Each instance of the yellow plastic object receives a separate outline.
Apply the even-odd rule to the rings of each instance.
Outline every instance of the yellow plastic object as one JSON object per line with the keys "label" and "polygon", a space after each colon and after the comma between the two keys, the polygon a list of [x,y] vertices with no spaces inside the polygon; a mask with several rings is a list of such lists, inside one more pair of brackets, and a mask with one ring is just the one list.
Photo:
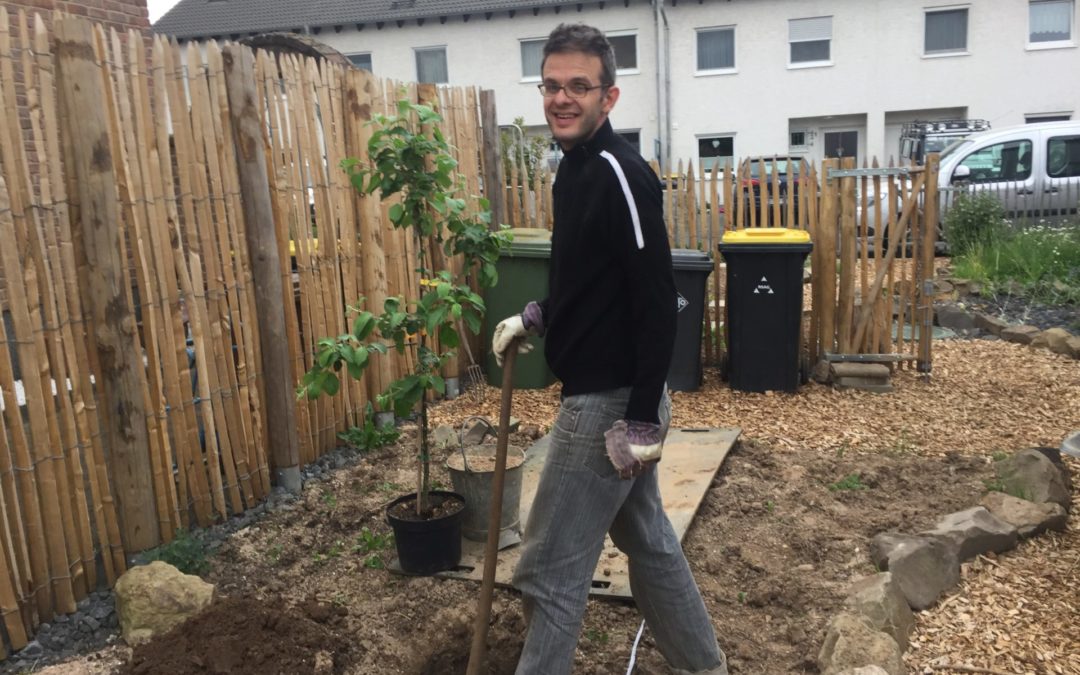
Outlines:
{"label": "yellow plastic object", "polygon": [[[289,249],[290,257],[295,257],[297,253],[295,240],[290,239],[289,244]],[[312,238],[309,251],[316,251],[318,248],[318,238]]]}
{"label": "yellow plastic object", "polygon": [[810,242],[810,236],[808,231],[786,228],[747,228],[740,230],[726,232],[721,239],[722,243],[731,245],[746,244],[805,244]]}

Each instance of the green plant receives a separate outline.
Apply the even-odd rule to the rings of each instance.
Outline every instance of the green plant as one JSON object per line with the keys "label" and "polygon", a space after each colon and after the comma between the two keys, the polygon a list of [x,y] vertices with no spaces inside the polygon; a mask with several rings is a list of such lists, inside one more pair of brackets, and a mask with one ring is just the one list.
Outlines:
{"label": "green plant", "polygon": [[607,644],[610,640],[610,635],[605,631],[597,629],[588,629],[585,634],[585,636],[589,641],[602,646]]}
{"label": "green plant", "polygon": [[987,192],[960,192],[946,215],[944,223],[945,236],[951,247],[951,251],[954,256],[963,255],[977,246],[991,243],[1003,233],[1008,226],[1003,205],[996,196]]}
{"label": "green plant", "polygon": [[[392,227],[411,230],[416,242],[419,288],[425,289],[419,298],[387,297],[378,316],[363,308],[363,298],[349,311],[355,315],[350,333],[318,340],[314,361],[297,390],[297,396],[313,399],[324,394],[335,395],[340,389],[339,373],[343,368],[349,377],[360,380],[373,354],[386,354],[388,345],[403,354],[414,335],[418,343],[414,371],[394,381],[375,399],[380,407],[404,418],[419,404],[420,429],[419,458],[421,464],[416,491],[416,512],[421,518],[429,515],[430,469],[429,436],[426,399],[429,392],[445,393],[445,383],[439,372],[460,342],[457,326],[464,322],[474,334],[480,329],[485,303],[467,282],[471,274],[480,288],[492,287],[497,281],[495,263],[509,236],[504,231],[492,232],[487,200],[472,198],[479,207],[470,211],[468,200],[460,195],[462,182],[453,178],[457,163],[437,125],[442,119],[431,107],[398,100],[396,116],[375,115],[375,128],[368,143],[368,164],[349,158],[342,163],[356,189],[367,196],[378,192],[383,200],[399,197],[387,210]],[[460,254],[465,261],[458,276],[448,270],[435,270],[427,253],[429,243],[448,259]]]}
{"label": "green plant", "polygon": [[283,551],[283,546],[279,543],[275,543],[268,548],[266,555],[267,559],[270,563],[270,564],[275,566],[280,564]]}
{"label": "green plant", "polygon": [[829,491],[855,491],[869,489],[861,481],[860,474],[856,472],[850,474],[838,481],[828,485]]}
{"label": "green plant", "polygon": [[992,452],[991,457],[993,461],[998,462],[1004,460],[1009,456],[1006,452],[1000,450],[996,450]]}
{"label": "green plant", "polygon": [[766,510],[770,514],[774,512],[776,506],[774,501],[770,499],[771,500],[766,500],[765,505]]}
{"label": "green plant", "polygon": [[337,498],[335,494],[331,491],[327,490],[323,490],[321,494],[320,499],[322,503],[332,510],[337,507]]}
{"label": "green plant", "polygon": [[340,557],[345,549],[345,543],[337,539],[325,552],[318,552],[314,553],[313,557],[314,563],[321,564],[325,563],[331,559]]}
{"label": "green plant", "polygon": [[747,599],[747,595],[745,591],[740,591],[738,594],[738,602],[741,604],[746,604]]}
{"label": "green plant", "polygon": [[983,479],[984,486],[988,492],[999,492],[1010,495],[1017,498],[1028,500],[1029,498],[1027,492],[1004,477],[999,476],[991,479]]}
{"label": "green plant", "polygon": [[1046,304],[1061,305],[1080,304],[1080,225],[1075,224],[1056,228],[1031,227],[1003,232],[991,241],[981,242],[953,259],[954,275],[978,281],[989,294],[1017,295],[1019,300],[1035,300]]}
{"label": "green plant", "polygon": [[366,554],[383,550],[388,548],[393,545],[393,533],[379,534],[374,533],[366,527],[361,530],[352,549],[355,553]]}
{"label": "green plant", "polygon": [[366,452],[394,443],[400,437],[400,433],[391,422],[381,426],[376,426],[374,405],[369,401],[365,406],[363,426],[354,426],[347,430],[338,434],[338,438],[359,451]]}
{"label": "green plant", "polygon": [[363,565],[365,568],[374,569],[385,569],[385,565],[381,557],[375,554],[371,554],[364,560]]}
{"label": "green plant", "polygon": [[196,535],[187,530],[178,529],[173,540],[168,543],[146,551],[143,555],[145,561],[150,562],[159,560],[170,564],[186,574],[201,575],[209,571],[208,551],[205,542]]}

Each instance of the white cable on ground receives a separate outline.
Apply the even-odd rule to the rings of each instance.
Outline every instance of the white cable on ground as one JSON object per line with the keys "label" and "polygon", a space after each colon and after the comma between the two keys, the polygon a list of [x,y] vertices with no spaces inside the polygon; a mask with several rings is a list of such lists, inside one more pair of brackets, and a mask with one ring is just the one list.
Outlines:
{"label": "white cable on ground", "polygon": [[636,653],[646,625],[644,619],[640,626],[633,644],[627,671],[626,670],[626,675],[632,675],[636,664]]}

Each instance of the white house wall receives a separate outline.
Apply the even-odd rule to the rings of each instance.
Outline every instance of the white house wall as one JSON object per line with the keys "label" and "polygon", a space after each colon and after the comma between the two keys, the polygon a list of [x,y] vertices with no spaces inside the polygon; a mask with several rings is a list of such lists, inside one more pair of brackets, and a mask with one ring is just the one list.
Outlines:
{"label": "white house wall", "polygon": [[379,76],[411,81],[417,78],[414,51],[418,47],[446,46],[448,75],[453,85],[473,85],[495,91],[499,124],[508,124],[518,117],[524,118],[526,126],[546,126],[542,108],[542,99],[537,90],[538,79],[522,79],[520,40],[544,38],[561,22],[581,22],[593,25],[607,32],[636,31],[638,68],[636,74],[620,73],[616,78],[622,94],[612,117],[612,124],[619,130],[641,129],[641,148],[651,149],[656,133],[656,55],[651,6],[641,0],[633,0],[627,8],[621,2],[605,4],[605,9],[586,4],[581,11],[565,7],[558,15],[551,9],[542,9],[536,17],[531,10],[518,10],[511,19],[506,12],[495,13],[490,20],[475,14],[465,23],[461,17],[449,17],[444,25],[437,19],[427,19],[421,27],[411,20],[401,28],[388,21],[381,30],[368,24],[360,32],[349,26],[336,34],[331,28],[323,31],[316,38],[344,53],[372,52],[372,70]]}
{"label": "white house wall", "polygon": [[[741,0],[680,2],[673,7],[669,0],[664,10],[669,24],[671,89],[671,141],[673,158],[696,158],[698,136],[733,133],[735,156],[789,153],[789,132],[798,125],[817,134],[802,152],[814,160],[822,158],[822,133],[834,127],[848,129],[855,120],[859,133],[859,157],[894,155],[901,121],[959,113],[989,120],[994,127],[1024,123],[1026,114],[1051,113],[1080,114],[1080,55],[1075,7],[1071,46],[1051,49],[1029,48],[1027,0],[973,0],[963,3],[929,0]],[[658,128],[657,66],[652,6],[641,0],[561,10],[518,10],[512,18],[505,12],[446,20],[428,19],[423,24],[387,22],[381,30],[369,24],[363,30],[323,28],[317,38],[345,53],[372,52],[375,74],[405,80],[416,79],[413,48],[446,45],[450,83],[495,89],[500,124],[522,116],[527,126],[543,126],[541,102],[533,81],[522,80],[519,40],[544,37],[557,23],[582,21],[608,31],[636,30],[639,71],[618,76],[622,94],[611,120],[617,129],[640,129],[642,153],[651,159]],[[788,19],[832,16],[831,66],[789,68]],[[939,7],[968,8],[968,51],[962,55],[928,57],[923,54],[925,9]],[[736,73],[695,77],[697,27],[735,26]]]}

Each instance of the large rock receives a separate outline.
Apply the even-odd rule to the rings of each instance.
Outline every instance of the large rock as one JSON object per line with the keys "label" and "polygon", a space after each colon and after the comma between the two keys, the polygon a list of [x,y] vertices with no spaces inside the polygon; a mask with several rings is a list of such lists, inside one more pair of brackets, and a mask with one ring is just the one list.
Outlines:
{"label": "large rock", "polygon": [[989,333],[996,336],[1000,336],[1001,332],[1010,326],[1007,322],[998,318],[978,311],[974,316],[974,322],[976,327]]}
{"label": "large rock", "polygon": [[914,626],[915,618],[904,596],[890,572],[884,572],[866,577],[854,583],[845,602],[845,607],[853,613],[863,617],[872,628],[889,634],[897,643],[902,651],[907,649],[910,633]]}
{"label": "large rock", "polygon": [[997,471],[1002,490],[1008,494],[1037,503],[1051,502],[1059,504],[1068,512],[1071,497],[1064,473],[1040,449],[1026,449],[997,463]]}
{"label": "large rock", "polygon": [[900,647],[892,637],[871,627],[863,618],[845,613],[836,616],[831,622],[824,642],[818,656],[818,666],[822,675],[839,675],[842,671],[871,666],[879,666],[889,675],[901,675],[905,674]]}
{"label": "large rock", "polygon": [[959,563],[956,546],[942,539],[894,533],[881,533],[872,538],[870,550],[871,558],[880,570],[891,572],[910,607],[917,610],[925,609],[935,603],[940,595],[959,581]]}
{"label": "large rock", "polygon": [[1068,351],[1067,354],[1075,359],[1080,359],[1080,336],[1072,336],[1066,339],[1065,344]]}
{"label": "large rock", "polygon": [[1024,345],[1030,345],[1035,337],[1039,335],[1041,331],[1037,326],[1025,325],[1010,326],[1002,330],[999,335],[1003,340]]}
{"label": "large rock", "polygon": [[1035,536],[1046,530],[1065,531],[1068,513],[1057,503],[1035,503],[1000,492],[993,491],[985,495],[980,503],[995,516],[1015,527],[1019,536],[1025,538]]}
{"label": "large rock", "polygon": [[1068,356],[1072,356],[1071,350],[1068,342],[1069,338],[1074,337],[1066,329],[1059,327],[1054,327],[1044,331],[1034,338],[1031,344],[1032,347],[1039,347],[1046,348],[1055,353]]}
{"label": "large rock", "polygon": [[952,329],[961,332],[971,330],[976,327],[974,315],[966,310],[963,306],[955,303],[941,303],[935,305],[935,317],[939,326]]}
{"label": "large rock", "polygon": [[963,561],[988,552],[997,553],[1015,548],[1019,534],[1014,526],[998,518],[981,505],[943,516],[932,530],[921,533],[926,536],[943,538],[956,545],[958,558]]}
{"label": "large rock", "polygon": [[131,646],[149,641],[154,636],[165,632],[207,608],[213,601],[215,587],[197,576],[184,574],[170,564],[160,561],[154,561],[147,565],[132,568],[120,577],[115,586],[116,609],[123,638]]}

